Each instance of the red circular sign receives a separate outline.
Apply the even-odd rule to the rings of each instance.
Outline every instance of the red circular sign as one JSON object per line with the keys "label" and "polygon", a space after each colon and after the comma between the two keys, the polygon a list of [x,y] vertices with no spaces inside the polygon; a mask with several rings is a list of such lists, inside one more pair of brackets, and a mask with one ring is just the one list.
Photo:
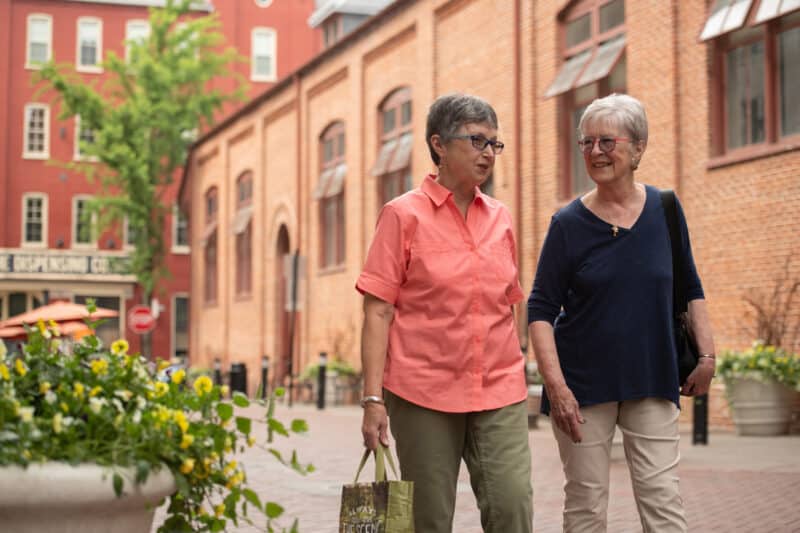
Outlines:
{"label": "red circular sign", "polygon": [[147,333],[153,330],[156,324],[156,320],[148,306],[142,305],[134,305],[128,312],[127,316],[128,322],[128,326],[134,333],[141,334]]}

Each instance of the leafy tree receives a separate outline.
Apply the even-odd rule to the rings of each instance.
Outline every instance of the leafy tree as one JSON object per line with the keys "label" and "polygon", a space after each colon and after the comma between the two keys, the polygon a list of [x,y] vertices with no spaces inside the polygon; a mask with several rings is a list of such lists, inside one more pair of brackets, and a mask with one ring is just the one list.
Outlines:
{"label": "leafy tree", "polygon": [[[43,66],[36,81],[43,85],[39,93],[53,93],[61,105],[60,119],[79,116],[81,128],[92,132],[92,139],[78,140],[84,160],[63,164],[100,184],[102,194],[89,204],[89,211],[97,214],[98,227],[102,230],[118,225],[126,216],[135,238],[130,269],[140,283],[143,302],[148,303],[160,280],[166,275],[165,217],[172,207],[165,203],[164,196],[178,169],[184,165],[189,147],[198,132],[208,128],[225,103],[242,98],[244,86],[240,76],[230,66],[241,59],[233,48],[222,49],[224,40],[217,15],[191,16],[191,0],[167,0],[165,7],[150,9],[150,35],[145,39],[126,42],[127,59],[110,52],[102,65],[108,79],[99,89],[76,73],[73,64],[48,64]],[[226,94],[211,86],[211,80],[225,76],[235,77],[238,89]],[[144,338],[143,352],[149,353],[150,338]]]}

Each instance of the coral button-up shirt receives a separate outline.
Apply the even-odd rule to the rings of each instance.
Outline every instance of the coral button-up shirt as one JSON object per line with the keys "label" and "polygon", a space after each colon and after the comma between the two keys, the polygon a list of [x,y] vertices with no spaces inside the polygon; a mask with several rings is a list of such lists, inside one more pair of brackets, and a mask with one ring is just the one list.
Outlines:
{"label": "coral button-up shirt", "polygon": [[420,406],[446,412],[467,412],[494,409],[522,401],[527,395],[524,373],[524,363],[514,322],[511,306],[524,298],[518,279],[515,244],[510,213],[504,205],[476,189],[465,220],[455,204],[452,193],[429,175],[418,189],[409,192],[387,203],[381,212],[365,266],[355,286],[361,293],[369,293],[396,306],[390,330],[383,386],[395,394]]}

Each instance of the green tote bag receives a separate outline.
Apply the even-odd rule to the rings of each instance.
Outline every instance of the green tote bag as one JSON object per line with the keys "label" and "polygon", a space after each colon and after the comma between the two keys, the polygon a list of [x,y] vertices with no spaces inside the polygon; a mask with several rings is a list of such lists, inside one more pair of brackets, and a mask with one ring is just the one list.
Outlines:
{"label": "green tote bag", "polygon": [[[375,475],[375,482],[367,483],[358,483],[358,479],[370,453],[367,448],[364,453],[358,468],[353,484],[344,484],[342,492],[339,533],[414,533],[413,504],[413,481],[400,481],[389,448],[379,445],[374,453],[376,462]],[[385,462],[389,463],[396,480],[387,480]]]}

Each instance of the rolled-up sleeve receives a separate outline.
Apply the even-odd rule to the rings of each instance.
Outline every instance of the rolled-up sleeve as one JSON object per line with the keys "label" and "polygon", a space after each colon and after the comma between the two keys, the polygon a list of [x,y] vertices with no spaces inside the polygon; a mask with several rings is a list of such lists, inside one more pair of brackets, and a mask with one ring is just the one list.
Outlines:
{"label": "rolled-up sleeve", "polygon": [[552,324],[559,314],[567,293],[569,280],[569,259],[567,255],[568,248],[563,230],[557,219],[553,217],[545,240],[540,255],[534,282],[528,301],[528,322],[545,321]]}
{"label": "rolled-up sleeve", "polygon": [[380,299],[392,304],[396,303],[399,289],[405,279],[406,261],[402,222],[399,215],[388,203],[382,210],[377,221],[375,234],[369,249],[364,267],[356,283],[356,289],[361,293],[368,293]]}

